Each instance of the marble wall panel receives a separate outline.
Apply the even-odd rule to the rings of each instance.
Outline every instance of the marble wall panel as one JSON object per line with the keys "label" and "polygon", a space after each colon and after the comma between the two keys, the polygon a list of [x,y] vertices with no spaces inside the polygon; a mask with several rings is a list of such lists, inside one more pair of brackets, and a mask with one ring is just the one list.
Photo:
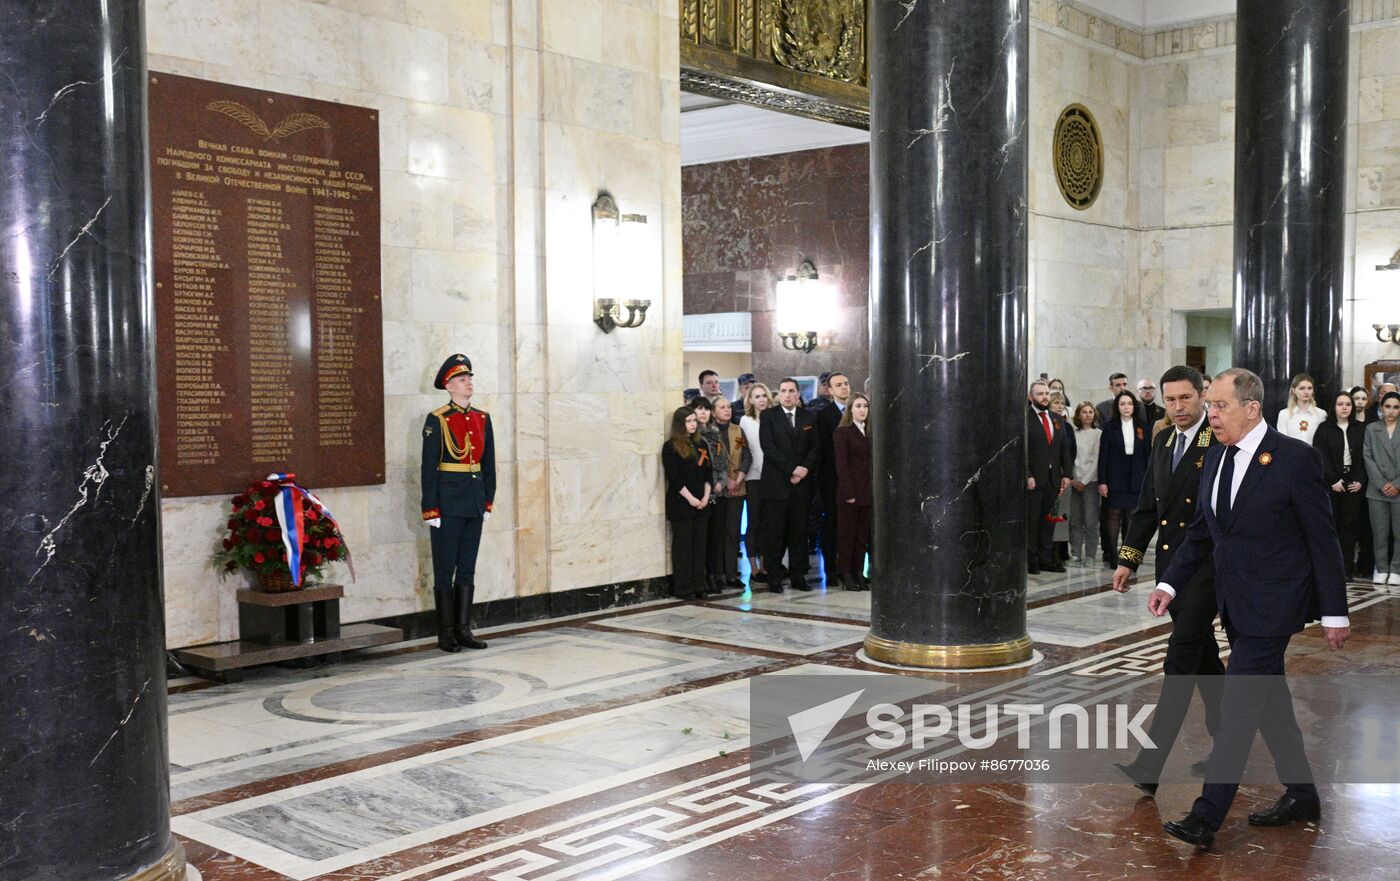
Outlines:
{"label": "marble wall panel", "polygon": [[[588,511],[604,538],[577,551],[551,530],[550,457],[607,457],[621,492],[656,496],[663,403],[680,367],[679,96],[675,10],[665,3],[587,0],[155,0],[146,7],[152,69],[374,107],[380,121],[386,484],[328,491],[322,496],[343,520],[360,575],[342,608],[347,622],[414,611],[431,604],[428,542],[419,511],[418,465],[423,417],[445,399],[430,383],[443,355],[466,350],[477,369],[478,404],[493,414],[500,465],[496,513],[487,525],[478,577],[479,601],[569,588],[665,574],[664,540],[650,522],[660,514],[651,498],[613,498],[587,506],[576,492],[563,510]],[[219,582],[206,560],[217,544],[225,499],[165,500],[168,640],[173,647],[236,637],[235,583]],[[588,207],[600,189],[611,189],[630,210],[649,214],[651,238],[640,246],[651,265],[654,313],[642,330],[603,336],[591,322],[591,252]],[[550,391],[589,400],[599,415],[586,433],[595,447],[575,449],[567,418],[551,428]],[[613,533],[634,537],[616,558],[605,551]],[[545,220],[551,199],[559,206],[555,223]]]}

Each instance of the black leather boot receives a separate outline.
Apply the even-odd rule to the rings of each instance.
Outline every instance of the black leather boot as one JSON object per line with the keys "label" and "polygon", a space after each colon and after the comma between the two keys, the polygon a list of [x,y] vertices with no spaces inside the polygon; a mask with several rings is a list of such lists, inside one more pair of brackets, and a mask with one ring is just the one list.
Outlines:
{"label": "black leather boot", "polygon": [[457,585],[454,594],[454,634],[457,645],[461,648],[480,649],[487,649],[487,643],[477,640],[472,634],[470,626],[470,614],[472,601],[474,593],[474,585]]}
{"label": "black leather boot", "polygon": [[444,652],[455,653],[461,651],[462,647],[457,644],[453,631],[454,613],[452,592],[444,591],[435,591],[438,647]]}

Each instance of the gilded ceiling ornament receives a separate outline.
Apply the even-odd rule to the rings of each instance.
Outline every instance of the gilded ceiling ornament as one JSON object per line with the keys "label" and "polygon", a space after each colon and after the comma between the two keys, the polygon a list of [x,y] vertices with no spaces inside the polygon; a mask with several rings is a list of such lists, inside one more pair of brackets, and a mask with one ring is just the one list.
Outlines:
{"label": "gilded ceiling ornament", "polygon": [[785,67],[848,82],[859,80],[864,64],[864,32],[865,0],[766,0],[776,12],[776,24],[772,37],[775,60]]}
{"label": "gilded ceiling ornament", "polygon": [[1052,150],[1054,168],[1059,189],[1067,202],[1076,209],[1083,210],[1092,205],[1101,191],[1104,174],[1103,144],[1099,128],[1092,114],[1087,107],[1077,103],[1067,106],[1060,116],[1055,129]]}

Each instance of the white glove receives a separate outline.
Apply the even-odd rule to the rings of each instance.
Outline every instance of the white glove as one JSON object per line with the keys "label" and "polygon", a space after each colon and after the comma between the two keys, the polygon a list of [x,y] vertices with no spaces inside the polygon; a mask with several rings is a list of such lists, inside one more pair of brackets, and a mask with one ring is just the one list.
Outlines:
{"label": "white glove", "polygon": [[483,515],[483,521],[488,521],[492,516],[492,511],[486,511]]}
{"label": "white glove", "polygon": [[424,521],[424,523],[430,527],[435,528],[440,527],[441,523],[441,518],[433,518]]}

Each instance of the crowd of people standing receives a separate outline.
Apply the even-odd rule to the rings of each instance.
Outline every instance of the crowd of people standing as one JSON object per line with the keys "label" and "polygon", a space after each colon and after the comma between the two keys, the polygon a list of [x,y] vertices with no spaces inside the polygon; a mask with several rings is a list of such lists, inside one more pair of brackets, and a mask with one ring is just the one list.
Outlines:
{"label": "crowd of people standing", "polygon": [[[1132,392],[1127,375],[1115,371],[1109,378],[1110,397],[1096,404],[1086,400],[1073,405],[1061,379],[1039,379],[1030,387],[1028,418],[1028,572],[1066,572],[1066,566],[1094,567],[1098,550],[1102,550],[1102,567],[1115,570],[1132,511],[1137,505],[1146,475],[1152,439],[1172,422],[1157,399],[1157,388],[1151,379],[1141,379]],[[1287,405],[1275,415],[1275,430],[1310,444],[1319,452],[1331,494],[1333,511],[1349,576],[1400,586],[1400,434],[1400,392],[1394,384],[1382,383],[1372,393],[1362,386],[1339,390],[1325,404],[1318,401],[1316,382],[1306,373],[1292,378]],[[1208,389],[1212,378],[1203,374],[1204,387]]]}
{"label": "crowd of people standing", "polygon": [[[821,375],[817,397],[803,402],[798,381],[785,377],[773,389],[745,373],[738,378],[739,398],[730,402],[721,392],[719,374],[707,369],[698,376],[699,387],[685,390],[686,404],[673,412],[669,435],[661,453],[666,486],[665,514],[672,527],[673,595],[687,600],[744,586],[739,567],[741,547],[748,558],[750,588],[765,584],[771,592],[814,589],[808,579],[810,532],[822,554],[826,584],[854,591],[870,590],[865,568],[871,535],[870,402],[866,395],[852,392],[849,376],[839,372]],[[747,531],[741,533],[747,509]]]}

